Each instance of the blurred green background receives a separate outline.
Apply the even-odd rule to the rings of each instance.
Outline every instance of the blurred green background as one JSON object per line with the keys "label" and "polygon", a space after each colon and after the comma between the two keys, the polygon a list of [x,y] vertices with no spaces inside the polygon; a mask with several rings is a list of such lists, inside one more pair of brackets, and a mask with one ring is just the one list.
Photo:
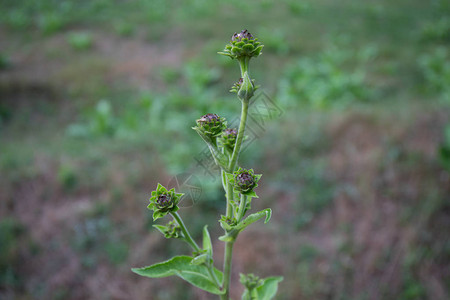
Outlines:
{"label": "blurred green background", "polygon": [[[273,207],[274,215],[269,225],[255,224],[240,236],[235,247],[232,297],[240,298],[238,272],[284,276],[277,299],[368,299],[450,299],[450,74],[450,2],[410,0],[223,1],[65,0],[0,0],[0,299],[216,299],[175,278],[148,280],[131,273],[130,268],[151,264],[188,251],[179,241],[166,241],[152,226],[151,214],[146,207],[151,190],[160,182],[166,185],[177,173],[190,172],[203,193],[180,211],[196,238],[206,222],[215,238],[221,233],[217,221],[225,206],[219,182],[196,166],[196,160],[204,144],[191,128],[202,114],[213,112],[234,121],[240,111],[240,102],[227,90],[239,77],[238,63],[217,55],[235,32],[246,28],[265,45],[262,56],[251,61],[251,73],[266,95],[250,109],[260,118],[257,136],[241,155],[241,165],[264,174],[253,208]],[[215,242],[217,263],[221,264],[222,243]],[[275,116],[270,115],[272,105],[279,107]]]}

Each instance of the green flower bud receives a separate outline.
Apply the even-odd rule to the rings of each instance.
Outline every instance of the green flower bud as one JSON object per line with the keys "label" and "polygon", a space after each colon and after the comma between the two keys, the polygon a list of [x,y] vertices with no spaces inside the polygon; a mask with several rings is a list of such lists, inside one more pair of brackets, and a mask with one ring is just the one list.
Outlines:
{"label": "green flower bud", "polygon": [[219,141],[223,146],[232,151],[234,148],[236,141],[237,134],[237,130],[236,129],[232,129],[228,128],[226,130],[222,132],[222,134],[219,139]]}
{"label": "green flower bud", "polygon": [[200,131],[205,135],[210,138],[215,137],[221,134],[222,132],[226,127],[226,123],[225,118],[220,117],[216,114],[208,113],[196,121],[197,125],[198,126],[193,128]]}
{"label": "green flower bud", "polygon": [[222,215],[220,220],[219,221],[219,222],[221,226],[224,230],[229,231],[233,229],[233,227],[237,225],[237,222],[235,218],[233,217],[229,217]]}
{"label": "green flower bud", "polygon": [[264,281],[257,276],[253,274],[248,274],[246,275],[241,273],[240,276],[240,280],[241,284],[245,286],[249,291],[251,291],[256,288],[260,286],[263,282]]}
{"label": "green flower bud", "polygon": [[176,193],[174,189],[168,191],[165,187],[158,183],[157,189],[151,193],[152,197],[149,199],[150,203],[148,206],[148,209],[153,210],[153,219],[155,220],[162,217],[171,212],[175,212],[179,209],[177,205],[181,199],[184,194],[180,193]]}
{"label": "green flower bud", "polygon": [[231,87],[230,92],[238,93],[243,82],[243,78],[241,78],[237,81],[239,82],[233,83],[235,84]]}
{"label": "green flower bud", "polygon": [[256,90],[254,83],[250,78],[247,71],[244,74],[243,81],[238,92],[238,98],[243,101],[249,101],[250,98],[254,95],[254,91]]}
{"label": "green flower bud", "polygon": [[260,42],[256,41],[259,39],[253,37],[247,30],[243,30],[239,33],[235,33],[232,37],[230,43],[226,45],[224,50],[218,54],[229,56],[233,59],[238,59],[246,57],[248,58],[260,56],[263,46]]}
{"label": "green flower bud", "polygon": [[166,238],[182,238],[184,237],[182,233],[181,227],[175,221],[171,221],[165,225],[152,225],[161,232],[165,237]]}
{"label": "green flower bud", "polygon": [[238,170],[233,173],[232,184],[234,185],[234,189],[241,193],[242,194],[246,195],[250,195],[254,197],[257,197],[255,193],[254,194],[254,189],[258,186],[257,182],[260,180],[261,174],[254,174],[254,171],[252,169],[248,170],[243,169],[239,168]]}
{"label": "green flower bud", "polygon": [[256,184],[255,180],[249,173],[245,172],[243,172],[236,176],[236,186],[240,191],[245,192],[253,189]]}
{"label": "green flower bud", "polygon": [[164,210],[173,206],[173,201],[172,197],[168,194],[163,194],[159,196],[156,201],[156,204],[159,209]]}

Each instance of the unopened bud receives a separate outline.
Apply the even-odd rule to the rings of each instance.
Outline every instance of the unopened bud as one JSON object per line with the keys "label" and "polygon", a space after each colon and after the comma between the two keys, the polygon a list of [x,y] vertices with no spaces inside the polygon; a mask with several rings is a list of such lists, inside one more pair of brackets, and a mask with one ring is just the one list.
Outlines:
{"label": "unopened bud", "polygon": [[239,168],[235,173],[234,171],[234,186],[236,190],[243,194],[248,194],[252,193],[254,189],[258,186],[257,182],[258,182],[261,176],[262,175],[256,174],[255,175],[252,169],[248,170],[243,169]]}
{"label": "unopened bud", "polygon": [[245,101],[247,101],[253,96],[256,89],[255,86],[253,82],[250,78],[248,74],[248,72],[245,72],[243,77],[243,81],[238,92],[238,96],[240,100]]}
{"label": "unopened bud", "polygon": [[153,210],[153,219],[155,220],[162,217],[171,212],[175,212],[179,209],[177,205],[181,199],[184,194],[180,193],[176,193],[174,189],[168,190],[159,183],[156,190],[152,191],[151,196],[153,196],[149,199],[150,203],[148,206],[148,209]]}
{"label": "unopened bud", "polygon": [[256,41],[259,39],[253,37],[251,33],[246,30],[243,30],[239,33],[234,33],[231,39],[230,43],[226,45],[224,50],[218,54],[220,54],[228,56],[232,58],[236,58],[238,59],[244,57],[256,57],[260,55],[263,47],[260,42]]}
{"label": "unopened bud", "polygon": [[226,123],[225,119],[220,117],[216,114],[208,113],[196,121],[197,125],[197,127],[193,129],[199,130],[206,135],[210,137],[215,137],[220,134],[222,133],[222,132],[226,127]]}
{"label": "unopened bud", "polygon": [[237,131],[238,130],[229,128],[224,131],[223,132],[219,139],[220,143],[225,147],[232,151],[234,148],[236,142],[237,132]]}

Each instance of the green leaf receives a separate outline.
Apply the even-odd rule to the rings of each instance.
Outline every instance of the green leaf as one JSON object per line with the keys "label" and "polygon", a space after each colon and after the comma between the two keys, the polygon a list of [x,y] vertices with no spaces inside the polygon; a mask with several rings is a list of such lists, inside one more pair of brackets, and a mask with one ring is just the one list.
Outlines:
{"label": "green leaf", "polygon": [[155,221],[160,218],[164,217],[167,213],[165,213],[158,211],[154,211],[153,214],[153,221]]}
{"label": "green leaf", "polygon": [[[219,287],[215,285],[213,281],[210,279],[207,267],[204,265],[191,264],[193,258],[189,256],[176,256],[169,260],[149,266],[141,268],[133,268],[132,271],[139,275],[152,278],[161,278],[176,275],[182,278],[197,287],[214,294],[223,294]],[[215,269],[213,269],[221,283],[223,275],[219,270]]]}
{"label": "green leaf", "polygon": [[207,227],[209,226],[205,225],[203,229],[203,250],[206,250],[207,254],[212,258],[213,254],[213,248],[211,238]]}
{"label": "green leaf", "polygon": [[242,221],[237,224],[234,229],[241,231],[251,224],[257,221],[263,217],[265,216],[265,220],[264,223],[266,223],[270,220],[272,212],[270,208],[268,208],[261,211],[250,215]]}
{"label": "green leaf", "polygon": [[197,256],[192,259],[191,264],[199,265],[203,264],[207,261],[208,257],[208,254],[206,253],[202,253],[204,254],[201,254]]}
{"label": "green leaf", "polygon": [[241,300],[252,300],[248,290],[249,289],[245,289],[244,294],[243,292]]}
{"label": "green leaf", "polygon": [[263,280],[263,284],[257,288],[256,289],[258,300],[269,300],[273,298],[276,295],[278,287],[278,283],[282,281],[284,277],[278,276],[274,276],[276,277],[269,277]]}
{"label": "green leaf", "polygon": [[254,190],[251,191],[247,193],[244,194],[248,197],[255,198],[259,198]]}
{"label": "green leaf", "polygon": [[227,242],[231,242],[235,240],[235,236],[228,234],[224,234],[226,235],[221,236],[218,238],[220,241]]}
{"label": "green leaf", "polygon": [[224,220],[219,220],[219,222],[221,226],[224,230],[229,231],[233,229],[233,226],[229,224]]}
{"label": "green leaf", "polygon": [[[258,212],[250,215],[246,218],[237,224],[233,226],[229,225],[225,221],[221,220],[219,221],[223,228],[228,231],[225,235],[219,237],[219,240],[226,242],[234,241],[237,235],[237,234],[243,230],[248,226],[265,216],[265,220],[264,223],[266,223],[270,220],[272,212],[270,208],[268,208]],[[231,230],[227,230],[226,228],[231,228]]]}
{"label": "green leaf", "polygon": [[227,181],[231,183],[232,184],[234,184],[234,175],[235,174],[231,173],[226,172],[225,174]]}
{"label": "green leaf", "polygon": [[218,54],[230,57],[230,58],[234,58],[234,56],[228,53],[224,52],[217,52]]}
{"label": "green leaf", "polygon": [[219,295],[223,294],[223,292],[210,280],[208,276],[195,272],[185,271],[183,272],[178,272],[177,275],[193,285],[199,288],[214,294]]}

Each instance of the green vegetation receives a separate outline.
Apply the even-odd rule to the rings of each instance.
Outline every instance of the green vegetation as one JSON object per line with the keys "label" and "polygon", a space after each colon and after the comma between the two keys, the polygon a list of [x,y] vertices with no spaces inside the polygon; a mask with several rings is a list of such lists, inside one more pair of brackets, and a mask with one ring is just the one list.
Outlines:
{"label": "green vegetation", "polygon": [[[280,299],[438,299],[439,295],[449,296],[449,282],[445,267],[450,261],[444,228],[448,228],[450,89],[449,3],[443,0],[431,1],[410,0],[369,2],[352,0],[284,1],[145,1],[3,0],[0,5],[0,218],[1,242],[0,299],[146,298],[150,289],[155,299],[191,299],[200,297],[179,281],[164,281],[163,286],[143,282],[129,274],[128,266],[160,261],[181,252],[176,242],[164,243],[149,231],[150,217],[143,211],[150,192],[160,177],[164,182],[188,168],[202,184],[201,196],[186,213],[192,224],[192,237],[200,239],[203,225],[217,219],[223,196],[220,185],[195,162],[203,150],[191,128],[200,114],[218,111],[229,120],[239,113],[227,82],[237,82],[235,63],[217,55],[230,33],[246,27],[265,44],[264,59],[255,64],[251,74],[282,113],[271,116],[261,98],[250,107],[250,127],[254,132],[242,154],[242,161],[262,167],[255,172],[264,174],[261,202],[251,203],[258,209],[271,206],[274,210],[269,231],[276,233],[283,229],[275,247],[262,238],[258,228],[249,234],[255,239],[247,245],[236,244],[235,265],[256,266],[254,274],[281,274],[285,277],[279,288]],[[93,293],[94,286],[102,286],[108,281],[110,288]],[[269,253],[275,258],[269,262],[260,259]],[[136,286],[145,287],[141,295],[133,292]],[[210,227],[212,238],[220,235]]]}
{"label": "green vegetation", "polygon": [[73,33],[69,34],[68,39],[67,39],[69,44],[76,50],[85,50],[89,49],[92,45],[92,37],[89,33],[85,33],[79,32],[81,33]]}

